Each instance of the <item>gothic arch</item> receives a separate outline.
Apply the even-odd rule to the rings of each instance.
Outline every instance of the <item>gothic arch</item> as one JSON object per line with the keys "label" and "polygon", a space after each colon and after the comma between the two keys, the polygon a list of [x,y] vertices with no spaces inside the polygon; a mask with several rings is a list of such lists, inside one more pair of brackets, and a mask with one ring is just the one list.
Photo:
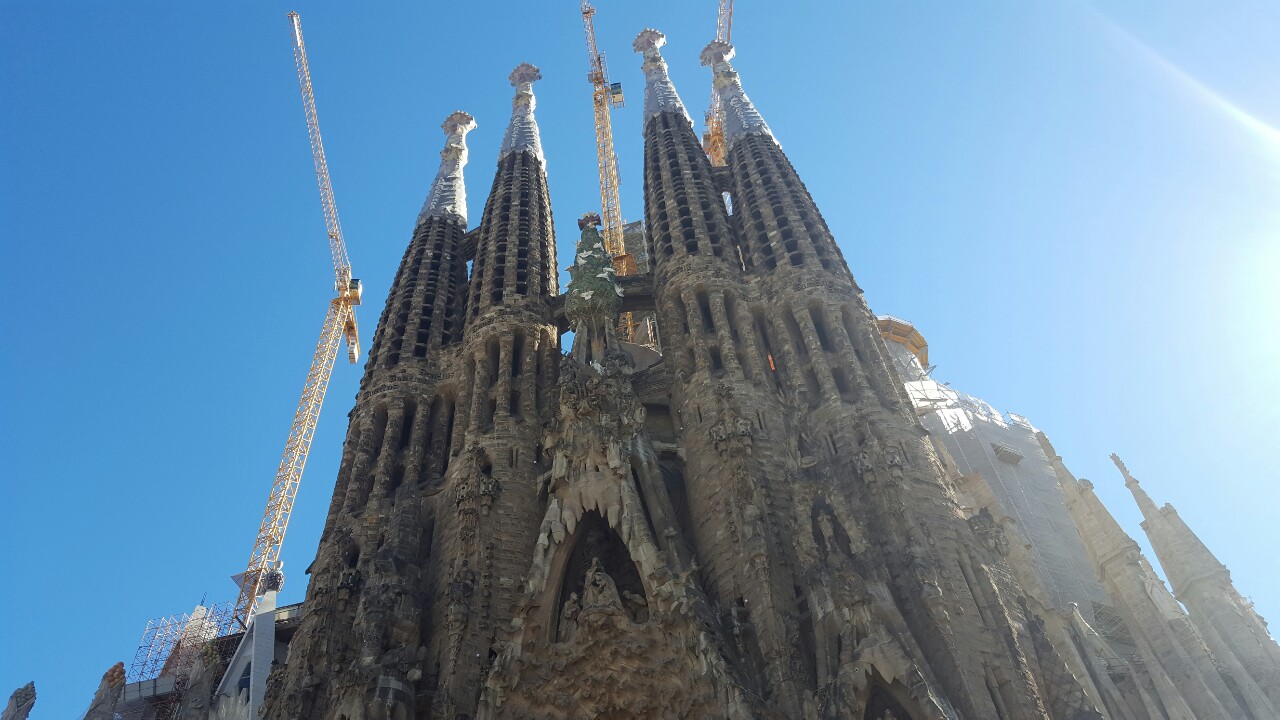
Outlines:
{"label": "gothic arch", "polygon": [[574,594],[579,600],[584,597],[584,579],[593,562],[598,558],[604,571],[613,580],[620,598],[627,592],[646,599],[652,594],[646,586],[639,568],[631,556],[630,550],[618,534],[598,512],[592,510],[584,513],[568,541],[561,544],[553,563],[544,594],[550,601],[543,606],[548,609],[545,626],[547,641],[556,641],[560,631],[560,620],[566,604]]}

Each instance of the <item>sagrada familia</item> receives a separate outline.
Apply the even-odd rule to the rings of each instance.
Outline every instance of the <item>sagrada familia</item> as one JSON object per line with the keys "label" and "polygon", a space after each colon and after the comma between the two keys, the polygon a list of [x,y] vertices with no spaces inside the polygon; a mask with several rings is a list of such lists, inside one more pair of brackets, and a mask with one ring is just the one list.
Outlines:
{"label": "sagrada familia", "polygon": [[[370,351],[300,620],[272,667],[254,668],[258,684],[229,699],[213,692],[216,676],[185,700],[178,717],[194,720],[258,716],[275,720],[343,720],[609,718],[1085,719],[1280,718],[1280,648],[1218,561],[1170,506],[1158,507],[1116,457],[1173,592],[1084,481],[1074,477],[1035,426],[930,379],[926,343],[911,323],[872,313],[818,208],[731,65],[733,46],[714,42],[703,51],[726,122],[727,167],[710,165],[660,54],[665,36],[647,29],[633,42],[644,69],[644,231],[633,237],[640,272],[619,278],[592,216],[584,216],[566,291],[560,293],[552,213],[534,108],[535,66],[515,68],[513,109],[479,227],[468,230],[463,176],[472,117],[457,111],[446,120],[442,162],[392,286]],[[616,329],[623,313],[654,319],[657,332],[630,343]],[[572,331],[572,351],[561,353],[561,334]]]}

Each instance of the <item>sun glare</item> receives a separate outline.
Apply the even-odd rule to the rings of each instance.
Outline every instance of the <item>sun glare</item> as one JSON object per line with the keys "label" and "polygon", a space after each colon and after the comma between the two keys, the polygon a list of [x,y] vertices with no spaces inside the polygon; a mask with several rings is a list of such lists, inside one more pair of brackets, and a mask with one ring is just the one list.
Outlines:
{"label": "sun glare", "polygon": [[1280,131],[1239,106],[1172,62],[1166,57],[1132,34],[1095,8],[1090,8],[1094,17],[1122,46],[1141,58],[1187,94],[1221,114],[1260,139],[1270,152],[1280,154]]}

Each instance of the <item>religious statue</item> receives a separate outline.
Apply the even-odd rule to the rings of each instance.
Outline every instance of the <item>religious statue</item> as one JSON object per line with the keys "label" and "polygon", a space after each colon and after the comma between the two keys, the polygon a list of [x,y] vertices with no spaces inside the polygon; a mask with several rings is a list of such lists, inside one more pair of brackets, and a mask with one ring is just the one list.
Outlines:
{"label": "religious statue", "polygon": [[571,593],[561,610],[557,636],[557,642],[567,642],[571,640],[573,633],[576,629],[578,616],[581,610],[581,605],[578,593]]}
{"label": "religious statue", "polygon": [[622,590],[622,597],[629,614],[635,623],[643,623],[647,621],[649,614],[646,600],[641,594],[632,592],[628,590]]}
{"label": "religious statue", "polygon": [[587,572],[584,584],[583,605],[584,609],[599,607],[610,607],[621,608],[620,596],[613,580],[604,570],[598,555],[593,560]]}

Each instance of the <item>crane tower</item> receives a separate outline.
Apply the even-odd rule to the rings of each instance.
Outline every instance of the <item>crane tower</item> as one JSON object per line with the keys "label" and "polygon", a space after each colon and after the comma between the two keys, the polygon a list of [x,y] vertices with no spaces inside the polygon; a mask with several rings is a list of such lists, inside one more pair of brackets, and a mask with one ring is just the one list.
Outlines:
{"label": "crane tower", "polygon": [[[717,100],[716,92],[713,87],[709,108],[705,115],[705,128],[703,138],[704,150],[708,155],[713,166],[722,166],[726,165],[725,154],[725,143],[723,119]],[[716,40],[727,43],[731,42],[732,19],[734,0],[719,0]]]}
{"label": "crane tower", "polygon": [[[623,230],[623,221],[620,204],[617,162],[612,133],[610,111],[624,105],[621,83],[610,83],[605,55],[598,50],[593,21],[595,9],[588,0],[582,0],[581,7],[588,52],[589,66],[588,80],[593,85],[593,107],[599,171],[603,230],[602,235],[606,249],[612,256],[615,269],[620,277],[637,273],[637,266],[633,257],[626,252]],[[618,330],[621,337],[629,341],[636,336],[636,323],[631,313],[623,313],[619,320]]]}
{"label": "crane tower", "polygon": [[610,83],[605,55],[598,50],[594,28],[593,18],[595,11],[589,0],[582,0],[581,9],[588,50],[589,64],[588,80],[593,85],[593,103],[602,207],[603,233],[606,249],[613,255],[615,264],[620,274],[631,274],[627,272],[629,260],[630,270],[634,273],[634,262],[626,255],[623,240],[623,223],[620,205],[617,160],[614,151],[610,114],[610,110],[624,105],[621,83]]}
{"label": "crane tower", "polygon": [[291,11],[288,15],[291,26],[294,56],[334,269],[335,297],[330,300],[326,317],[263,516],[247,569],[236,578],[240,591],[234,610],[234,619],[245,627],[260,596],[265,575],[276,566],[339,347],[345,340],[349,362],[356,363],[360,354],[355,308],[361,303],[362,285],[353,277],[338,216],[323,147],[299,14]]}

